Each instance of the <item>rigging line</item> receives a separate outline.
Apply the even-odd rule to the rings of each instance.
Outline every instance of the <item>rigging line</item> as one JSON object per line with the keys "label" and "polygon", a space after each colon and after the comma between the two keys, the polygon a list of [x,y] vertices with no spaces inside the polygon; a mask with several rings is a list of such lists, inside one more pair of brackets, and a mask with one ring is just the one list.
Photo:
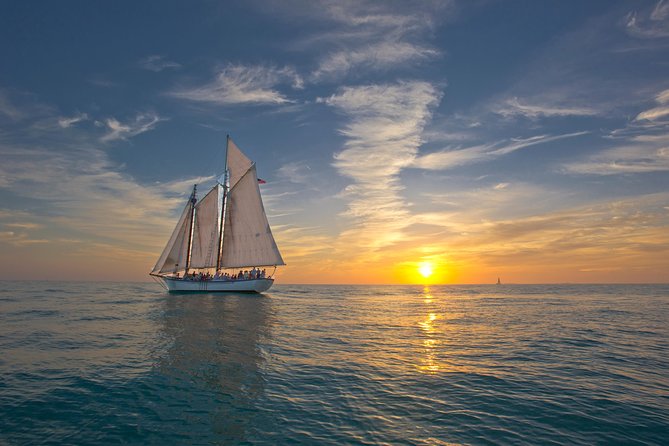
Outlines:
{"label": "rigging line", "polygon": [[152,274],[150,274],[151,278],[163,288],[167,291],[169,291],[168,287],[162,281],[158,279]]}

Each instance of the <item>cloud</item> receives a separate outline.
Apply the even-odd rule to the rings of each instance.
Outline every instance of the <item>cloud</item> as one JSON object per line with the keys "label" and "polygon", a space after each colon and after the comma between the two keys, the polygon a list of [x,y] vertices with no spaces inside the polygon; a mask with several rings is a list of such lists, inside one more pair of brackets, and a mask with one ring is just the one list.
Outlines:
{"label": "cloud", "polygon": [[640,11],[633,11],[627,14],[625,21],[625,29],[631,36],[646,39],[655,39],[669,37],[669,2],[664,0],[660,0],[652,10],[648,9]]}
{"label": "cloud", "polygon": [[167,59],[165,56],[159,55],[149,55],[139,61],[140,67],[146,70],[157,72],[160,72],[167,69],[176,69],[181,68],[181,64]]}
{"label": "cloud", "polygon": [[441,95],[430,83],[416,81],[391,84],[341,88],[338,93],[320,101],[339,110],[349,118],[349,123],[339,131],[346,139],[345,148],[334,156],[334,165],[340,174],[352,179],[352,183],[339,195],[348,201],[346,215],[354,219],[354,224],[339,237],[345,240],[343,247],[357,246],[362,254],[362,248],[374,249],[385,245],[400,237],[399,230],[404,227],[409,213],[405,202],[399,193],[403,188],[399,180],[399,172],[412,164],[421,143],[421,132],[432,114],[431,109],[439,102]]}
{"label": "cloud", "polygon": [[171,96],[185,100],[210,103],[220,105],[253,104],[284,104],[292,102],[274,87],[281,84],[291,84],[293,88],[298,89],[303,88],[303,80],[291,67],[279,68],[260,66],[229,65],[218,73],[213,81],[198,87],[191,87],[175,90],[167,94]]}
{"label": "cloud", "polygon": [[635,120],[648,120],[652,121],[669,115],[669,106],[662,106],[660,107],[656,107],[645,111],[636,116]]}
{"label": "cloud", "polygon": [[[110,160],[105,152],[94,147],[64,148],[9,146],[3,143],[0,147],[3,159],[0,169],[0,176],[6,180],[2,187],[22,199],[29,199],[33,211],[6,209],[0,210],[0,226],[6,226],[12,234],[5,234],[4,240],[16,246],[37,243],[59,244],[64,238],[89,242],[81,245],[106,244],[108,252],[132,251],[134,256],[143,255],[145,260],[157,257],[176,220],[176,212],[185,202],[190,186],[202,178],[192,178],[173,182],[148,185],[139,184],[133,177],[123,172],[121,167]],[[76,255],[75,251],[65,250],[61,247],[60,256]],[[106,256],[105,252],[93,254],[93,260]],[[176,182],[185,187],[175,187]]]}
{"label": "cloud", "polygon": [[664,106],[669,100],[669,90],[663,90],[655,95],[654,100],[659,106],[640,113],[623,128],[612,131],[608,137],[612,140],[619,141],[617,146],[606,149],[587,157],[587,158],[564,165],[564,170],[568,173],[594,175],[611,175],[669,171],[669,122],[660,118],[669,115],[669,107]]}
{"label": "cloud", "polygon": [[669,171],[669,146],[658,146],[651,143],[628,146],[623,146],[603,151],[597,154],[590,156],[586,160],[567,164],[564,167],[568,173],[599,175],[607,175],[641,173]]}
{"label": "cloud", "polygon": [[433,57],[440,53],[436,50],[405,42],[380,42],[348,50],[337,51],[328,55],[320,62],[319,66],[312,76],[315,81],[323,79],[340,79],[353,70],[378,71],[396,67],[400,64],[413,63]]}
{"label": "cloud", "polygon": [[106,119],[103,125],[107,127],[109,131],[99,139],[103,142],[109,142],[119,140],[125,140],[151,130],[160,122],[166,120],[166,118],[162,118],[154,113],[139,113],[133,120],[123,123],[114,118],[110,118]]}
{"label": "cloud", "polygon": [[583,107],[565,106],[549,102],[543,103],[523,103],[516,97],[512,97],[492,106],[491,110],[495,113],[508,118],[521,116],[527,118],[535,120],[544,117],[584,116],[590,116],[598,114],[595,109],[587,107]]}
{"label": "cloud", "polygon": [[643,120],[654,121],[658,119],[669,115],[669,88],[657,94],[655,99],[657,103],[662,105],[650,109],[640,113],[636,116],[635,120]]}
{"label": "cloud", "polygon": [[473,163],[489,161],[524,148],[567,138],[571,138],[581,136],[589,132],[575,132],[561,135],[540,135],[527,138],[518,138],[509,140],[505,140],[487,144],[473,146],[461,149],[447,150],[440,151],[416,157],[410,167],[432,170],[442,170]]}
{"label": "cloud", "polygon": [[310,182],[313,175],[309,166],[305,161],[297,161],[284,164],[277,171],[277,175],[281,178],[296,184],[306,184]]}
{"label": "cloud", "polygon": [[335,2],[325,1],[301,2],[298,9],[294,3],[284,2],[283,11],[293,20],[297,19],[320,25],[314,28],[318,30],[310,35],[300,35],[299,40],[290,46],[295,51],[316,50],[320,57],[318,64],[309,77],[310,82],[337,81],[349,75],[358,76],[370,72],[408,70],[415,68],[419,62],[438,56],[442,53],[426,43],[438,23],[450,20],[455,14],[454,1],[444,0],[412,3],[344,0]]}
{"label": "cloud", "polygon": [[24,117],[24,112],[14,105],[10,99],[8,94],[1,90],[0,91],[0,114],[4,115],[10,119],[15,121],[20,119]]}
{"label": "cloud", "polygon": [[58,118],[58,125],[62,128],[66,128],[70,127],[75,124],[90,119],[86,113],[77,113],[76,115],[69,117],[62,117]]}
{"label": "cloud", "polygon": [[28,234],[22,232],[18,233],[13,231],[0,231],[0,244],[4,243],[8,243],[16,247],[20,247],[29,245],[38,244],[49,243],[49,240],[45,239],[35,239],[31,238]]}
{"label": "cloud", "polygon": [[[637,278],[640,271],[649,271],[649,278],[669,268],[667,253],[669,248],[669,215],[664,208],[669,202],[669,193],[660,193],[626,197],[557,210],[543,209],[522,216],[515,211],[512,218],[494,218],[490,212],[496,212],[500,204],[485,202],[477,207],[481,211],[472,213],[470,204],[477,196],[452,194],[457,203],[455,211],[418,214],[414,216],[414,224],[427,224],[445,228],[438,240],[438,246],[448,246],[448,263],[453,267],[477,269],[468,273],[473,277],[480,277],[479,271],[503,271],[508,275],[522,277],[526,280],[549,281],[591,281],[595,276],[573,276],[575,272],[595,267],[628,273],[608,275],[608,280],[622,281]],[[434,245],[434,236],[411,241],[412,246]],[[512,204],[523,198],[525,203],[536,202],[536,198],[519,196],[512,199]],[[593,281],[606,281],[605,275]],[[497,195],[505,191],[490,191]],[[531,186],[527,192],[536,190]]]}
{"label": "cloud", "polygon": [[37,102],[34,95],[26,92],[4,89],[0,88],[0,118],[4,117],[15,123],[21,121],[42,118],[46,116],[50,116],[53,112],[52,107],[42,104]]}

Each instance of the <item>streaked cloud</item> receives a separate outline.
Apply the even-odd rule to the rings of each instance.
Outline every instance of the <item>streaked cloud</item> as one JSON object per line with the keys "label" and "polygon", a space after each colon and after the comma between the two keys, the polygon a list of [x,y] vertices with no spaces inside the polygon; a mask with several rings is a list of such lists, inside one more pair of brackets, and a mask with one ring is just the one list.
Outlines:
{"label": "streaked cloud", "polygon": [[650,109],[643,112],[639,113],[635,119],[638,120],[646,120],[653,121],[658,119],[669,115],[669,88],[657,94],[655,99],[659,106]]}
{"label": "streaked cloud", "polygon": [[146,70],[157,72],[160,72],[167,69],[176,69],[181,68],[181,64],[175,62],[168,59],[164,56],[160,55],[150,55],[141,59],[139,62],[140,67]]}
{"label": "streaked cloud", "polygon": [[349,118],[349,123],[339,131],[346,139],[345,148],[334,156],[334,165],[340,174],[354,180],[339,196],[349,203],[345,215],[353,219],[354,224],[340,235],[344,247],[356,246],[359,250],[358,255],[363,254],[362,248],[373,249],[389,244],[401,236],[399,232],[405,225],[409,214],[405,201],[399,193],[403,188],[399,179],[399,172],[412,164],[421,143],[421,132],[432,115],[432,108],[440,101],[441,93],[432,85],[426,82],[414,81],[394,84],[374,85],[341,88],[338,93],[320,101],[337,109]]}
{"label": "streaked cloud", "polygon": [[62,128],[67,128],[71,126],[80,122],[85,121],[89,119],[88,113],[78,113],[73,116],[67,117],[62,117],[58,118],[58,125]]}
{"label": "streaked cloud", "polygon": [[17,120],[23,117],[24,113],[17,107],[13,103],[10,99],[7,93],[0,89],[0,114],[13,120]]}
{"label": "streaked cloud", "polygon": [[661,106],[652,108],[640,113],[623,128],[612,131],[609,137],[612,141],[616,141],[617,145],[600,151],[584,158],[564,165],[565,171],[569,173],[595,175],[635,174],[640,173],[669,171],[669,122],[660,118],[669,115],[669,107],[664,106],[669,100],[669,90],[662,90],[654,96],[654,101]]}
{"label": "streaked cloud", "polygon": [[[41,204],[31,211],[4,209],[0,212],[0,227],[4,226],[2,241],[18,246],[40,243],[57,246],[61,256],[68,257],[82,255],[81,249],[91,249],[91,262],[98,262],[115,253],[131,253],[134,258],[143,258],[148,265],[160,250],[171,230],[179,208],[184,205],[189,188],[175,187],[190,185],[203,179],[195,178],[151,185],[140,184],[120,166],[111,161],[104,151],[90,146],[57,151],[47,148],[1,146],[4,161],[0,166],[0,176],[6,181],[0,186],[12,191],[17,197]],[[87,242],[76,247],[64,248],[63,244],[72,245],[64,239]],[[97,244],[106,245],[108,251],[95,253],[91,247]],[[143,271],[135,276],[142,277]]]}
{"label": "streaked cloud", "polygon": [[669,37],[669,3],[665,0],[659,0],[653,8],[649,8],[639,11],[632,11],[628,13],[625,19],[625,27],[627,32],[631,35],[638,38],[653,39]]}
{"label": "streaked cloud", "polygon": [[609,175],[654,172],[669,171],[669,146],[663,146],[657,147],[655,144],[639,145],[617,147],[603,151],[587,158],[586,160],[567,164],[565,166],[566,171],[570,173],[601,175]]}
{"label": "streaked cloud", "polygon": [[228,65],[219,72],[212,81],[200,86],[180,88],[172,91],[167,94],[180,99],[192,101],[210,103],[220,105],[255,104],[284,104],[293,102],[276,88],[280,84],[288,84],[295,89],[303,88],[303,81],[300,75],[293,69],[288,67],[280,68],[260,66]]}
{"label": "streaked cloud", "polygon": [[[491,206],[486,200],[473,214],[469,202],[478,202],[470,193],[463,196],[452,194],[457,203],[456,210],[414,215],[414,222],[444,228],[439,238],[439,246],[448,247],[446,259],[448,268],[459,270],[461,282],[480,281],[479,268],[492,272],[509,280],[554,282],[627,281],[644,273],[650,278],[669,267],[669,215],[664,208],[669,202],[669,193],[657,193],[595,202],[556,210],[540,209],[523,216],[515,212],[515,217],[495,218],[494,214],[501,203]],[[434,246],[434,237],[424,236],[411,241],[412,245]],[[530,193],[537,192],[534,188],[525,189],[524,195]],[[488,191],[490,196],[506,191]]]}
{"label": "streaked cloud", "polygon": [[[318,53],[317,67],[312,70],[308,79],[315,83],[340,80],[349,76],[357,78],[370,73],[380,73],[414,68],[419,64],[443,54],[428,42],[437,24],[449,20],[455,15],[454,2],[449,0],[434,1],[406,4],[394,2],[362,1],[353,1],[348,0],[339,2],[319,1],[301,3],[300,13],[309,21],[323,23],[322,27],[311,35],[303,36],[292,45],[295,50],[317,49]],[[294,7],[291,13],[295,14]]]}
{"label": "streaked cloud", "polygon": [[578,107],[549,102],[543,103],[537,103],[524,102],[516,97],[512,97],[492,106],[491,110],[495,113],[505,117],[516,117],[520,116],[531,119],[537,119],[543,117],[584,116],[590,116],[598,114],[595,109],[587,107]]}
{"label": "streaked cloud", "polygon": [[377,71],[381,71],[394,68],[399,64],[415,63],[439,55],[437,50],[406,42],[380,42],[374,44],[328,54],[319,64],[319,66],[312,75],[315,82],[321,79],[335,79],[342,78],[352,70]]}
{"label": "streaked cloud", "polygon": [[293,162],[287,163],[277,169],[277,174],[280,179],[283,179],[296,184],[306,184],[310,182],[314,174],[308,164],[304,161],[297,161]]}
{"label": "streaked cloud", "polygon": [[462,148],[448,149],[416,157],[410,167],[433,170],[442,170],[473,163],[489,161],[524,148],[567,138],[571,138],[581,136],[589,133],[584,131],[558,135],[540,135],[527,138],[518,138]]}
{"label": "streaked cloud", "polygon": [[115,118],[108,118],[102,123],[109,131],[99,139],[103,142],[108,142],[127,139],[149,131],[155,128],[158,123],[167,120],[154,113],[138,113],[135,118],[129,121],[121,122]]}

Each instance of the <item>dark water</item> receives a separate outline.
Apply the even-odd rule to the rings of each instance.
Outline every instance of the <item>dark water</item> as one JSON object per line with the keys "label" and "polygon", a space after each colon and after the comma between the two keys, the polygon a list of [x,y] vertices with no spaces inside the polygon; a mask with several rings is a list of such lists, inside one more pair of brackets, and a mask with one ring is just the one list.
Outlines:
{"label": "dark water", "polygon": [[0,282],[0,444],[541,444],[669,444],[669,285],[611,286],[447,286],[441,287],[277,286],[265,295],[167,295],[154,284]]}

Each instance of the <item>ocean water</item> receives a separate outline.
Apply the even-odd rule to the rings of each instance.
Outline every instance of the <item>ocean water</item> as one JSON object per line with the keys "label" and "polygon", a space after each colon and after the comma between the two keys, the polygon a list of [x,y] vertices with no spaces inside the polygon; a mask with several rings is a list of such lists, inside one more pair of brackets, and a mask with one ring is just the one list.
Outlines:
{"label": "ocean water", "polygon": [[277,285],[264,295],[167,294],[155,284],[37,282],[0,282],[0,444],[182,444],[186,445],[255,444],[405,444],[410,445],[563,444],[669,444],[669,285],[333,286]]}

